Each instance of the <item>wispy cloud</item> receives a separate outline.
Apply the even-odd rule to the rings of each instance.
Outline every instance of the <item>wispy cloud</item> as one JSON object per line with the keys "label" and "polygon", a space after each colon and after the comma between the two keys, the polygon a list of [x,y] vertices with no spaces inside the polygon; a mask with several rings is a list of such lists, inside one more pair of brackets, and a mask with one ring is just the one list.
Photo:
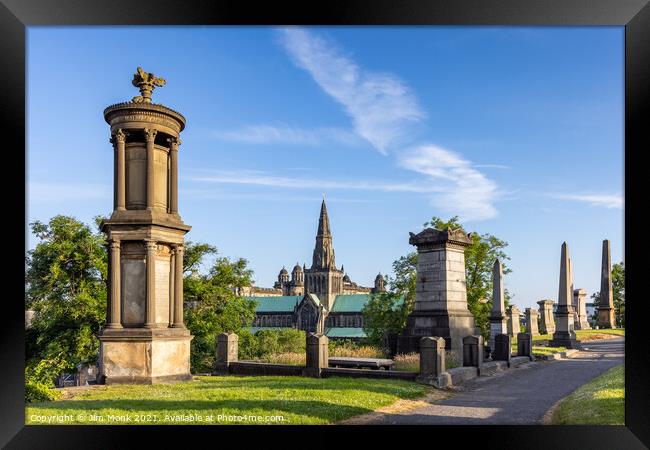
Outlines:
{"label": "wispy cloud", "polygon": [[209,174],[187,177],[188,181],[207,182],[229,184],[251,185],[297,189],[310,189],[321,190],[326,189],[359,190],[393,192],[430,193],[443,191],[440,187],[432,186],[427,183],[391,183],[372,181],[354,181],[291,177],[283,177],[257,171],[213,171]]}
{"label": "wispy cloud", "polygon": [[503,169],[511,169],[511,167],[507,165],[495,164],[474,164],[473,167],[476,168],[484,168]]}
{"label": "wispy cloud", "polygon": [[48,203],[56,203],[76,201],[92,200],[109,199],[112,195],[112,186],[104,184],[80,183],[71,184],[55,183],[30,182],[27,186],[27,190],[26,195],[28,204],[37,202]]}
{"label": "wispy cloud", "polygon": [[566,194],[552,193],[547,196],[558,199],[572,201],[584,202],[596,207],[604,207],[610,209],[622,209],[624,205],[624,199],[622,195],[618,194]]}
{"label": "wispy cloud", "polygon": [[235,130],[213,132],[212,136],[218,139],[239,142],[257,144],[271,144],[276,143],[296,145],[316,146],[326,144],[332,142],[349,146],[353,145],[357,145],[363,142],[357,135],[350,131],[344,129],[331,127],[323,127],[311,129],[300,128],[284,124],[274,125],[263,124],[261,125],[248,125]]}
{"label": "wispy cloud", "polygon": [[362,69],[352,59],[345,55],[331,42],[304,29],[292,27],[280,30],[282,42],[295,64],[307,71],[324,91],[342,105],[351,118],[356,133],[368,141],[380,152],[386,154],[390,145],[398,142],[408,134],[408,126],[424,118],[425,114],[419,106],[416,98],[406,84],[392,74],[372,72]]}
{"label": "wispy cloud", "polygon": [[405,168],[426,175],[432,189],[438,193],[431,197],[432,204],[448,214],[459,215],[465,220],[481,220],[493,218],[498,214],[493,204],[497,196],[497,184],[486,177],[480,172],[473,168],[471,163],[456,153],[434,145],[424,145],[416,148],[400,157],[400,165]]}

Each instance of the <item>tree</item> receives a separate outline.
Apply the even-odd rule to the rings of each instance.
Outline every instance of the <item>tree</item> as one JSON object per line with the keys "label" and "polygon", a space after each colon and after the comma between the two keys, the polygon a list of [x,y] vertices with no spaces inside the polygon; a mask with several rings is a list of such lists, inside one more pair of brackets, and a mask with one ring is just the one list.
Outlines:
{"label": "tree", "polygon": [[[489,338],[489,315],[492,305],[492,270],[494,262],[497,258],[502,261],[504,275],[510,274],[512,270],[506,265],[509,258],[504,250],[508,243],[490,234],[479,235],[474,233],[472,237],[472,244],[465,249],[466,284],[468,307],[474,316],[484,338]],[[395,310],[396,316],[390,320],[386,317],[391,309],[387,305],[380,307],[369,302],[372,307],[368,309],[364,315],[364,323],[368,322],[367,335],[375,335],[400,324],[401,329],[393,332],[401,332],[406,324],[406,317],[412,310],[415,299],[417,252],[415,251],[399,258],[393,264],[394,278],[389,278],[388,286],[392,295],[404,295],[403,309]],[[457,215],[446,221],[434,216],[430,221],[425,223],[424,227],[431,227],[441,230],[448,228],[462,228]],[[511,297],[506,288],[504,294],[507,306]]]}
{"label": "tree", "polygon": [[408,314],[412,308],[409,308],[404,300],[405,296],[397,292],[384,292],[372,295],[364,307],[363,311],[364,323],[363,328],[366,335],[366,340],[370,345],[381,346],[386,335],[390,333],[400,333],[405,327]]}
{"label": "tree", "polygon": [[[612,282],[613,300],[615,311],[616,326],[624,328],[625,326],[625,271],[624,262],[622,262],[613,264],[611,272]],[[591,297],[594,301],[594,306],[598,307],[600,303],[600,292],[594,292]],[[597,320],[597,310],[595,313],[595,317]]]}
{"label": "tree", "polygon": [[185,309],[185,323],[194,337],[191,343],[191,369],[193,373],[210,371],[214,363],[216,339],[217,335],[223,332],[239,332],[244,328],[250,326],[255,316],[255,303],[235,294],[240,288],[251,285],[252,270],[247,267],[247,261],[242,258],[232,260],[226,257],[218,257],[207,273],[201,273],[199,269],[206,255],[217,254],[217,249],[206,244],[194,244],[187,241],[184,262],[184,299],[191,306]]}
{"label": "tree", "polygon": [[94,234],[88,226],[71,217],[56,215],[47,224],[37,221],[30,224],[33,234],[41,241],[26,255],[26,309],[35,310],[31,325],[26,334],[26,363],[47,359],[60,361],[62,371],[75,371],[78,364],[96,363],[99,345],[98,334],[106,319],[106,294],[107,254],[103,235],[98,232]]}

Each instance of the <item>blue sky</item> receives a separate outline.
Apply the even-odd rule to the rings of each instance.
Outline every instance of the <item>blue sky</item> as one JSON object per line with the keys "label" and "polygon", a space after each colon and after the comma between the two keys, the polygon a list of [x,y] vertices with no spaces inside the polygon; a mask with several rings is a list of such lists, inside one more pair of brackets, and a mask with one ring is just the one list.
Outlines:
{"label": "blue sky", "polygon": [[184,221],[193,227],[186,239],[214,244],[222,255],[248,258],[259,286],[271,286],[283,264],[289,269],[297,262],[310,264],[322,194],[326,194],[338,266],[342,264],[355,282],[370,286],[377,272],[390,273],[393,260],[410,251],[408,231],[416,232],[434,215],[445,219],[458,214],[467,231],[491,233],[507,241],[512,270],[505,283],[520,307],[529,307],[542,298],[557,299],[561,243],[567,241],[573,262],[575,287],[598,291],[602,239],[611,239],[613,262],[623,260],[624,38],[623,27],[289,27],[194,27],[33,27],[28,29],[28,108],[27,201],[29,222],[67,213],[90,224],[93,215],[109,215],[112,208],[112,150],[102,109],[139,94],[130,82],[137,65],[166,79],[167,85],[154,91],[153,100],[183,113],[188,120],[181,144],[179,209]]}

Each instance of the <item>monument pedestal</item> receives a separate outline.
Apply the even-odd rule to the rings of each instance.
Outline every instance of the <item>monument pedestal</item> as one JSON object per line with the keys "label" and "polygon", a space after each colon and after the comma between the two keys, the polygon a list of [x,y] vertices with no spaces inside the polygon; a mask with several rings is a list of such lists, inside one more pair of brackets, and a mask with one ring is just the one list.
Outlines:
{"label": "monument pedestal", "polygon": [[615,312],[614,308],[608,307],[598,307],[598,322],[599,328],[604,329],[608,329],[615,328]]}
{"label": "monument pedestal", "polygon": [[570,319],[573,314],[572,307],[560,304],[557,309],[556,316],[557,328],[553,335],[553,339],[549,341],[548,345],[551,347],[564,347],[568,349],[580,349],[580,341],[578,341]]}
{"label": "monument pedestal", "polygon": [[157,329],[139,328],[132,328],[112,329],[108,328],[104,330],[100,338],[100,360],[104,384],[152,384],[175,381],[191,380],[190,367],[190,342],[192,337],[187,329],[175,328],[161,328]]}
{"label": "monument pedestal", "polygon": [[416,298],[413,312],[408,316],[406,328],[398,341],[398,353],[419,352],[421,337],[442,337],[445,341],[445,348],[454,352],[457,360],[462,361],[463,337],[477,334],[474,318],[467,306],[464,249],[472,243],[471,235],[465,234],[462,229],[437,230],[432,228],[428,228],[417,234],[410,233],[409,244],[417,246],[418,258],[416,270]]}
{"label": "monument pedestal", "polygon": [[441,311],[414,311],[407,317],[407,326],[403,333],[398,340],[398,353],[404,353],[419,352],[420,338],[429,336],[434,337],[441,337],[445,339],[445,349],[453,351],[462,357],[463,338],[467,336],[478,334],[475,324],[474,316],[468,311],[453,312]]}

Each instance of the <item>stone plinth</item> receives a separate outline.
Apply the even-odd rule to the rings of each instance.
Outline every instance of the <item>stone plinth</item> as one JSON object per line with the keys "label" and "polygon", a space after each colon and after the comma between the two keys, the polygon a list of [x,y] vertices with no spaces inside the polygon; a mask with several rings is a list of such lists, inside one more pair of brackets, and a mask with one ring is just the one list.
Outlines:
{"label": "stone plinth", "polygon": [[535,336],[539,335],[538,324],[538,311],[532,308],[525,308],[526,322],[526,332],[532,335],[530,336]]}
{"label": "stone plinth", "polygon": [[124,328],[119,330],[105,329],[100,338],[101,381],[107,384],[153,384],[172,381],[191,380],[190,369],[190,342],[192,337],[187,329],[132,329]]}
{"label": "stone plinth", "polygon": [[575,289],[573,292],[573,304],[575,309],[574,316],[574,326],[576,330],[580,330],[591,329],[591,325],[589,323],[586,307],[586,291],[583,289]]}
{"label": "stone plinth", "polygon": [[574,329],[571,284],[568,250],[568,246],[565,241],[562,246],[561,255],[560,274],[558,304],[556,315],[556,330],[553,335],[553,339],[549,341],[549,346],[554,347],[579,348],[579,341],[576,340],[576,335]]}
{"label": "stone plinth", "polygon": [[517,356],[525,356],[530,358],[530,360],[533,360],[532,345],[532,335],[529,333],[518,333],[517,338]]}
{"label": "stone plinth", "polygon": [[398,353],[405,353],[419,351],[420,339],[426,336],[435,336],[444,338],[447,349],[452,351],[461,361],[463,347],[462,340],[465,336],[479,334],[475,326],[475,320],[467,306],[464,249],[471,244],[471,238],[461,229],[453,230],[449,229],[441,231],[429,228],[416,235],[411,233],[409,243],[416,246],[418,251],[418,262],[416,272],[416,297],[413,312],[408,316],[405,332],[398,338]]}
{"label": "stone plinth", "polygon": [[553,311],[553,305],[556,303],[553,301],[548,299],[544,299],[537,302],[539,306],[539,319],[540,330],[539,330],[541,334],[551,334],[555,332],[555,321]]}
{"label": "stone plinth", "polygon": [[615,319],[615,312],[613,300],[613,290],[611,272],[611,249],[609,240],[604,240],[602,250],[601,280],[600,297],[598,307],[598,327],[602,329],[611,328],[615,328],[616,324]]}
{"label": "stone plinth", "polygon": [[416,380],[417,382],[432,385],[438,387],[444,387],[451,384],[451,379],[449,375],[446,371],[445,358],[445,342],[444,338],[438,337],[422,337],[420,340],[420,346],[419,350],[420,356],[420,372]]}
{"label": "stone plinth", "polygon": [[495,336],[495,348],[492,353],[492,357],[493,361],[505,361],[509,368],[511,359],[511,336],[508,334],[499,334]]}
{"label": "stone plinth", "polygon": [[215,372],[227,372],[231,363],[238,361],[238,335],[234,333],[222,333],[218,335],[216,345],[216,351]]}
{"label": "stone plinth", "polygon": [[464,349],[463,354],[463,366],[477,367],[479,376],[480,375],[482,366],[484,359],[484,348],[483,337],[479,335],[463,337],[463,345]]}
{"label": "stone plinth", "polygon": [[329,359],[328,354],[328,338],[323,335],[318,335],[313,333],[309,333],[306,338],[306,366],[303,372],[304,377],[305,376],[321,378],[321,372],[323,368],[327,368]]}
{"label": "stone plinth", "polygon": [[513,337],[517,335],[517,334],[521,332],[520,312],[519,308],[515,305],[510,305],[508,309],[508,334]]}

